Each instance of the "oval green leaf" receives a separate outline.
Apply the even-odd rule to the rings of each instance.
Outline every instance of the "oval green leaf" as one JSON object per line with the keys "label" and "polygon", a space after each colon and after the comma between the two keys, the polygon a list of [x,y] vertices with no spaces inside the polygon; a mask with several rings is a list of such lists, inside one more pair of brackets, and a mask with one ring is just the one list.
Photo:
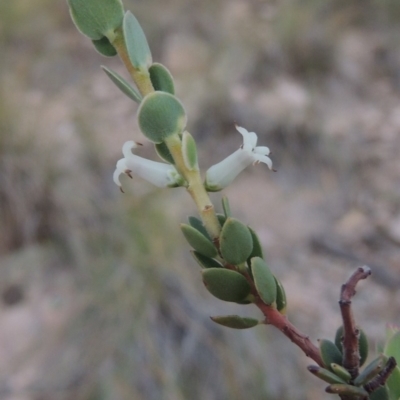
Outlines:
{"label": "oval green leaf", "polygon": [[123,29],[125,42],[129,58],[133,66],[137,69],[145,71],[151,66],[152,62],[152,57],[150,49],[145,35],[138,21],[134,15],[129,11],[127,11],[123,19]]}
{"label": "oval green leaf", "polygon": [[194,250],[190,250],[193,257],[200,266],[200,267],[205,269],[208,268],[222,268],[223,266],[217,261],[209,257],[205,256],[198,252]]}
{"label": "oval green leaf", "polygon": [[231,211],[229,201],[227,196],[223,196],[222,199],[222,205],[225,217],[227,218],[231,217]]}
{"label": "oval green leaf", "polygon": [[116,49],[114,47],[110,42],[108,38],[104,36],[104,37],[98,40],[92,40],[92,42],[97,52],[104,56],[108,57],[112,57],[116,55],[117,53]]}
{"label": "oval green leaf", "polygon": [[93,40],[99,40],[106,36],[111,42],[114,38],[114,31],[119,28],[122,24],[124,16],[124,10],[121,0],[67,0],[70,8],[71,17],[74,23],[80,32]]}
{"label": "oval green leaf", "polygon": [[[362,329],[358,328],[360,332],[359,341],[360,366],[364,365],[365,362],[368,356],[369,350],[368,339],[365,333]],[[335,337],[335,343],[338,349],[342,352],[342,342],[344,333],[344,329],[343,326],[342,326],[337,329]]]}
{"label": "oval green leaf", "polygon": [[[369,400],[388,400],[392,397],[389,396],[389,392],[387,386],[380,386],[380,387],[369,395]],[[400,398],[398,397],[393,398],[397,400]]]}
{"label": "oval green leaf", "polygon": [[258,257],[251,258],[251,269],[257,291],[264,303],[268,305],[272,305],[276,301],[277,295],[277,289],[276,280],[270,269],[266,263],[262,258]]}
{"label": "oval green leaf", "polygon": [[252,228],[248,227],[252,237],[253,245],[252,251],[249,257],[249,259],[256,257],[264,258],[262,247],[259,239],[258,236]]}
{"label": "oval green leaf", "polygon": [[194,228],[196,229],[211,241],[211,239],[205,227],[204,226],[202,221],[198,218],[194,216],[189,216],[188,219],[189,224]]}
{"label": "oval green leaf", "polygon": [[250,286],[246,279],[238,272],[221,268],[211,268],[202,270],[203,282],[209,292],[219,299],[228,302],[240,302],[246,299],[246,297],[250,294],[251,290]]}
{"label": "oval green leaf", "polygon": [[342,365],[343,361],[342,360],[342,353],[334,343],[326,339],[321,339],[319,342],[320,353],[325,367],[330,369],[332,363],[339,364],[337,365]]}
{"label": "oval green leaf", "polygon": [[213,321],[218,324],[223,326],[235,329],[248,329],[256,326],[260,323],[257,319],[245,317],[241,317],[237,315],[229,315],[227,316],[222,316],[210,317],[212,321]]}
{"label": "oval green leaf", "polygon": [[149,69],[150,78],[155,91],[161,91],[169,93],[173,95],[175,94],[175,91],[173,78],[169,70],[163,65],[159,63],[153,63]]}
{"label": "oval green leaf", "polygon": [[201,233],[196,229],[189,225],[185,224],[181,224],[181,229],[186,239],[191,246],[197,251],[201,254],[211,258],[217,256],[217,250],[213,243]]}
{"label": "oval green leaf", "polygon": [[331,366],[330,365],[332,371],[345,382],[347,383],[351,380],[351,376],[349,372],[342,366],[335,363],[332,363]]}
{"label": "oval green leaf", "polygon": [[287,302],[285,290],[283,286],[279,280],[274,276],[276,284],[277,289],[276,304],[277,309],[281,314],[286,315],[287,311]]}
{"label": "oval green leaf", "polygon": [[182,153],[185,165],[189,171],[199,171],[198,163],[196,143],[194,139],[190,133],[185,130],[182,137]]}
{"label": "oval green leaf", "polygon": [[391,399],[400,399],[400,369],[398,365],[392,372],[388,379],[386,383],[390,394]]}
{"label": "oval green leaf", "polygon": [[143,134],[151,141],[155,143],[161,143],[168,137],[174,135],[178,135],[183,132],[187,122],[186,114],[183,106],[179,100],[173,95],[163,92],[154,92],[145,96],[138,111],[138,120],[139,126]]}
{"label": "oval green leaf", "polygon": [[362,388],[357,387],[347,384],[332,384],[326,388],[326,392],[328,393],[337,394],[341,396],[350,396],[358,398],[364,399],[368,398],[368,392],[367,392]]}
{"label": "oval green leaf", "polygon": [[163,160],[173,165],[175,164],[175,162],[170,152],[166,143],[162,142],[163,143],[156,143],[155,146],[156,151],[159,157]]}
{"label": "oval green leaf", "polygon": [[375,377],[376,375],[382,371],[385,365],[385,355],[381,355],[375,359],[365,367],[363,371],[358,375],[354,381],[355,386],[359,386],[364,384]]}
{"label": "oval green leaf", "polygon": [[332,372],[324,368],[320,367],[316,365],[312,365],[307,367],[307,368],[311,373],[319,378],[324,381],[331,384],[343,383],[347,383],[345,381],[341,379],[341,378]]}
{"label": "oval green leaf", "polygon": [[117,73],[108,68],[104,66],[101,66],[101,67],[114,84],[128,97],[137,103],[141,102],[142,98],[141,94],[137,91],[131,86],[130,86],[128,82]]}
{"label": "oval green leaf", "polygon": [[252,236],[247,226],[236,219],[232,218],[228,218],[223,226],[220,237],[220,249],[222,257],[229,263],[234,265],[238,265],[245,262],[251,253],[253,246]]}

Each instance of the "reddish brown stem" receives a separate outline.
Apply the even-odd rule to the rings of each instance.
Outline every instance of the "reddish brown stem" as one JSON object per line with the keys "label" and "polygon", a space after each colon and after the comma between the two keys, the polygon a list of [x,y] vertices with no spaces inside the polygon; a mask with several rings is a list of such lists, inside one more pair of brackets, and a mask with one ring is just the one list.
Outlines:
{"label": "reddish brown stem", "polygon": [[323,364],[318,347],[315,346],[311,341],[308,336],[299,331],[288,319],[277,310],[263,303],[261,299],[257,299],[256,303],[257,307],[261,310],[265,317],[268,324],[272,325],[278,329],[286,336],[303,351],[306,356],[314,360],[319,366],[323,366]]}
{"label": "reddish brown stem", "polygon": [[366,266],[357,269],[351,276],[346,283],[341,286],[341,294],[339,303],[342,316],[344,330],[342,346],[343,348],[343,365],[349,372],[353,378],[358,377],[360,363],[359,346],[359,335],[360,333],[356,326],[351,306],[351,300],[356,293],[355,287],[360,280],[365,279],[371,274],[370,268]]}

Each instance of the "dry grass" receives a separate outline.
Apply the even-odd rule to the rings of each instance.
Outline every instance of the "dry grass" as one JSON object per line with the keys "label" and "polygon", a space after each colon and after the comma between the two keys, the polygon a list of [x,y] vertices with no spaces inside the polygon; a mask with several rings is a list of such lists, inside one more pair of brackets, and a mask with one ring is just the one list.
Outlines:
{"label": "dry grass", "polygon": [[[44,0],[0,2],[0,182],[0,228],[1,308],[0,397],[9,400],[80,399],[84,400],[221,399],[320,399],[323,386],[305,372],[306,359],[274,331],[261,326],[248,332],[230,331],[213,325],[207,316],[228,313],[257,315],[255,310],[224,304],[211,298],[200,283],[199,274],[176,225],[194,209],[182,190],[159,191],[135,179],[123,197],[110,180],[123,141],[140,138],[134,119],[135,106],[113,87],[98,67],[101,62],[121,71],[117,60],[103,60],[73,28],[65,4]],[[232,129],[233,120],[260,133],[260,141],[272,147],[279,172],[273,175],[260,170],[239,178],[237,185],[228,190],[234,210],[260,233],[272,267],[288,288],[290,317],[314,338],[331,336],[339,321],[336,306],[338,287],[355,264],[351,257],[384,266],[387,273],[398,273],[399,178],[399,54],[396,41],[400,11],[398,0],[342,1],[218,1],[189,2],[169,0],[159,13],[159,0],[126,3],[142,21],[158,61],[164,61],[176,76],[178,93],[189,110],[191,132],[199,139],[204,164],[219,160],[240,144]],[[396,318],[398,299],[396,287],[389,290],[384,279],[359,291],[357,314],[375,344],[383,333],[383,314],[387,320]],[[344,252],[331,252],[336,258],[318,255],[308,246],[316,236],[338,246]],[[3,293],[22,293],[11,306]],[[145,145],[143,155],[154,157],[151,146]]]}

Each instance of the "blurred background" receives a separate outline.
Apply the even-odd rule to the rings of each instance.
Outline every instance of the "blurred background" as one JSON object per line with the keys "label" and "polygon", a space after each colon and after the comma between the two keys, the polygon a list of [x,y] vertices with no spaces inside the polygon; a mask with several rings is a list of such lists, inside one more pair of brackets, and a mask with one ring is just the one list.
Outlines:
{"label": "blurred background", "polygon": [[[137,106],[116,89],[100,68],[101,63],[128,77],[117,58],[107,59],[96,53],[89,40],[79,34],[71,22],[65,1],[43,0],[0,1],[0,400],[240,400],[329,399],[322,384],[304,369],[312,362],[273,328],[261,326],[248,331],[235,331],[212,324],[208,316],[230,314],[261,316],[255,307],[226,304],[209,296],[200,280],[200,272],[177,226],[196,210],[183,189],[159,190],[138,178],[122,181],[126,194],[121,194],[111,178],[124,141],[133,139],[144,143],[139,155],[156,159],[152,146],[141,136],[134,118]],[[337,302],[341,285],[356,267],[367,263],[373,270],[373,278],[361,283],[353,305],[356,319],[369,336],[372,356],[383,339],[385,322],[399,322],[400,308],[400,45],[400,2],[396,0],[196,0],[125,0],[125,6],[136,14],[149,38],[154,60],[166,64],[176,79],[177,93],[187,108],[190,131],[197,140],[204,170],[240,147],[241,138],[234,128],[234,121],[259,135],[259,145],[269,145],[277,172],[273,173],[263,165],[247,169],[227,191],[234,214],[259,232],[271,268],[284,284],[288,295],[290,319],[313,339],[332,338],[341,321]],[[219,207],[220,193],[212,196]]]}

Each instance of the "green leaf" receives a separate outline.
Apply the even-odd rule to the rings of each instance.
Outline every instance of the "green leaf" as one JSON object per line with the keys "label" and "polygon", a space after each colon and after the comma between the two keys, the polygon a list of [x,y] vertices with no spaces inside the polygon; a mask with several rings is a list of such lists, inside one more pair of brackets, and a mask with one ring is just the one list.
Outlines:
{"label": "green leaf", "polygon": [[104,37],[98,40],[92,40],[92,42],[96,50],[102,55],[108,57],[112,57],[116,55],[117,53],[116,49],[114,47],[110,42],[108,38],[104,36]]}
{"label": "green leaf", "polygon": [[139,126],[143,134],[151,141],[155,143],[161,143],[168,137],[174,135],[178,135],[183,132],[187,122],[186,114],[183,106],[179,100],[173,95],[163,92],[154,92],[145,96],[138,110],[138,120]]}
{"label": "green leaf", "polygon": [[351,380],[351,376],[349,372],[343,367],[342,366],[335,363],[332,363],[330,366],[332,371],[339,377],[344,381],[347,383]]}
{"label": "green leaf", "polygon": [[231,211],[229,201],[227,196],[223,196],[222,199],[222,205],[225,217],[227,218],[231,217]]}
{"label": "green leaf", "polygon": [[211,258],[217,256],[217,250],[213,243],[201,233],[196,229],[189,225],[181,224],[181,229],[186,239],[191,246],[197,251],[201,254]]}
{"label": "green leaf", "polygon": [[347,384],[332,384],[326,388],[326,392],[328,393],[337,394],[341,396],[354,396],[358,397],[362,399],[368,398],[368,392],[367,392],[362,388],[357,387]]}
{"label": "green leaf", "polygon": [[153,63],[149,69],[150,79],[152,83],[154,90],[166,92],[174,95],[175,91],[173,78],[169,70],[163,65],[159,63]]}
{"label": "green leaf", "polygon": [[155,146],[156,151],[160,158],[169,163],[173,165],[175,164],[174,160],[167,146],[164,142],[160,143],[156,143]]}
{"label": "green leaf", "polygon": [[222,316],[210,317],[212,321],[213,321],[223,326],[235,329],[246,329],[254,327],[258,325],[259,323],[260,322],[256,319],[244,317],[241,317],[237,315],[229,315],[227,316]]}
{"label": "green leaf", "polygon": [[345,381],[338,376],[332,372],[324,368],[314,365],[312,365],[307,367],[307,368],[311,373],[319,378],[324,381],[331,384],[341,384],[346,383]]}
{"label": "green leaf", "polygon": [[330,369],[332,363],[339,364],[337,365],[342,365],[342,353],[334,343],[326,339],[321,339],[319,342],[320,353],[325,367]]}
{"label": "green leaf", "polygon": [[211,241],[211,238],[208,233],[202,221],[198,218],[194,216],[189,216],[188,219],[189,224],[194,228],[196,229],[201,233],[207,238]]}
{"label": "green leaf", "polygon": [[400,399],[400,370],[399,366],[396,366],[392,373],[389,377],[386,383],[390,394],[390,399],[396,400]]}
{"label": "green leaf", "polygon": [[223,267],[220,263],[213,259],[209,257],[205,256],[198,252],[191,249],[191,253],[193,257],[200,266],[202,268],[221,268]]}
{"label": "green leaf", "polygon": [[400,363],[400,333],[396,327],[387,336],[387,340],[384,349],[384,354],[388,357],[394,357],[397,363],[396,367],[390,376],[387,381],[387,385],[389,390],[391,399],[400,399],[400,371],[399,367]]}
{"label": "green leaf", "polygon": [[221,268],[211,268],[202,270],[203,282],[210,293],[221,300],[231,302],[239,302],[245,300],[248,295],[250,294],[251,290],[250,286],[246,279],[238,272]]}
{"label": "green leaf", "polygon": [[122,25],[124,14],[123,6],[121,0],[67,0],[70,8],[71,17],[74,23],[80,32],[93,40],[99,40],[106,36],[111,42],[114,38],[114,31]]}
{"label": "green leaf", "polygon": [[386,343],[384,349],[384,354],[390,357],[391,356],[395,358],[398,364],[400,364],[400,332],[396,332]]}
{"label": "green leaf", "polygon": [[286,315],[287,311],[287,302],[285,290],[283,286],[279,280],[274,276],[276,282],[277,294],[276,299],[276,303],[277,309],[281,314]]}
{"label": "green leaf", "polygon": [[257,291],[264,303],[268,305],[272,305],[276,301],[277,295],[277,289],[276,280],[270,269],[266,263],[262,258],[258,257],[251,258],[251,269]]}
{"label": "green leaf", "polygon": [[[368,339],[364,331],[358,327],[356,328],[360,330],[359,343],[360,365],[360,366],[364,365],[369,353]],[[342,342],[344,333],[344,329],[343,326],[342,326],[337,329],[335,337],[335,343],[338,349],[342,352],[343,352],[342,347]]]}
{"label": "green leaf", "polygon": [[[390,399],[388,390],[386,386],[380,386],[380,387],[369,395],[369,400],[388,400]],[[398,398],[394,398],[394,400],[398,400]]]}
{"label": "green leaf", "polygon": [[124,37],[129,58],[133,66],[137,69],[144,71],[148,70],[152,63],[152,57],[150,49],[145,35],[138,21],[134,15],[129,11],[127,11],[123,19],[123,27]]}
{"label": "green leaf", "polygon": [[182,153],[185,165],[189,171],[199,171],[198,163],[196,143],[188,131],[184,131],[182,138]]}
{"label": "green leaf", "polygon": [[260,242],[258,236],[252,228],[248,227],[252,237],[253,245],[252,251],[249,257],[249,259],[256,257],[264,258],[263,253],[262,247]]}
{"label": "green leaf", "polygon": [[220,237],[220,250],[223,258],[229,263],[234,265],[238,265],[246,261],[251,253],[253,246],[252,237],[250,232],[246,225],[245,225],[236,219],[232,218],[228,218],[223,226]]}
{"label": "green leaf", "polygon": [[354,384],[357,386],[363,385],[373,378],[384,369],[385,363],[385,355],[381,355],[375,359],[365,367],[363,371],[358,375],[354,381]]}
{"label": "green leaf", "polygon": [[221,227],[223,227],[227,219],[227,217],[223,214],[217,213],[216,215]]}
{"label": "green leaf", "polygon": [[131,86],[130,86],[128,82],[117,73],[108,68],[104,66],[101,66],[101,67],[114,84],[128,97],[134,101],[138,103],[140,103],[142,99],[142,98],[141,94],[137,91]]}

